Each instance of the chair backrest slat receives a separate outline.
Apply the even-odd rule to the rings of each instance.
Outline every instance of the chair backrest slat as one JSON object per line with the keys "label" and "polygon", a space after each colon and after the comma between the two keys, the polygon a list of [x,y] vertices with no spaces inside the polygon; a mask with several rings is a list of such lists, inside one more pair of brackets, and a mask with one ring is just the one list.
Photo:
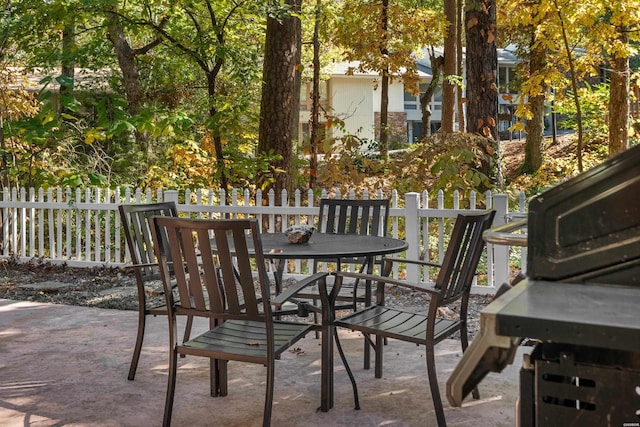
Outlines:
{"label": "chair backrest slat", "polygon": [[321,199],[319,208],[318,231],[324,233],[347,234],[353,234],[385,236],[387,232],[389,216],[389,199],[376,200],[334,199]]}
{"label": "chair backrest slat", "polygon": [[[121,205],[118,207],[123,226],[132,264],[152,264],[156,262],[151,233],[148,219],[153,216],[165,216],[178,217],[177,207],[174,202],[159,202],[161,203],[139,204],[131,204]],[[146,267],[144,268],[136,269],[136,274],[140,274],[143,279],[147,276],[157,276],[159,270],[154,267]]]}
{"label": "chair backrest slat", "polygon": [[[154,238],[159,235],[166,234],[169,246],[158,244],[158,255],[162,266],[170,255],[173,261],[178,291],[180,296],[179,309],[186,314],[191,310],[197,310],[201,316],[205,310],[212,319],[239,319],[269,321],[271,314],[269,303],[269,281],[266,273],[257,220],[209,220],[154,217],[152,221]],[[262,300],[257,297],[256,279],[258,282]],[[253,272],[258,270],[258,279],[254,278]]]}
{"label": "chair backrest slat", "polygon": [[485,244],[483,237],[483,232],[491,227],[495,214],[495,210],[488,210],[475,213],[459,214],[455,221],[454,228],[443,259],[442,266],[436,279],[436,287],[441,288],[441,303],[446,304],[461,297],[463,293],[469,291]]}

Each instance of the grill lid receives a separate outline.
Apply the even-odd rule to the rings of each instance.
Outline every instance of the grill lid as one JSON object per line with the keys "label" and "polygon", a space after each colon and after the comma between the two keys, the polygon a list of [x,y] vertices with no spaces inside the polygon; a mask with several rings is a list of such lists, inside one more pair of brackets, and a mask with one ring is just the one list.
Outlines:
{"label": "grill lid", "polygon": [[598,166],[557,186],[535,197],[529,204],[528,225],[528,276],[534,279],[576,281],[580,282],[639,286],[640,258],[640,146],[636,146],[604,162]]}

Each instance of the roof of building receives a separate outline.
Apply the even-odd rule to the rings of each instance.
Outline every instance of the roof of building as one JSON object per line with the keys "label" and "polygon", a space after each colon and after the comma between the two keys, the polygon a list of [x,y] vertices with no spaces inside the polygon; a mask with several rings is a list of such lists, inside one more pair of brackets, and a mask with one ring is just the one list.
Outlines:
{"label": "roof of building", "polygon": [[[336,76],[347,75],[351,72],[353,76],[366,77],[378,77],[380,72],[367,70],[364,72],[359,70],[360,62],[358,61],[345,61],[334,63],[330,66],[327,67],[328,73],[332,76]],[[421,78],[430,78],[433,76],[419,67],[418,68],[418,72]]]}

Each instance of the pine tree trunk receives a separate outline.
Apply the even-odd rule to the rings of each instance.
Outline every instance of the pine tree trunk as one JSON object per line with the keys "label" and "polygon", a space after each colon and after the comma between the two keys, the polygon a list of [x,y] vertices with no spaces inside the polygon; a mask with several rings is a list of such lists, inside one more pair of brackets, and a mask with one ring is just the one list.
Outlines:
{"label": "pine tree trunk", "polygon": [[[258,149],[260,153],[268,153],[272,150],[282,156],[281,160],[276,161],[271,165],[273,169],[280,169],[287,172],[276,173],[273,186],[264,186],[274,188],[278,205],[282,190],[289,189],[291,182],[291,175],[292,153],[294,136],[292,132],[296,117],[299,113],[296,108],[299,98],[299,91],[295,94],[296,82],[299,71],[300,19],[296,16],[289,16],[279,21],[271,17],[267,18],[267,28],[266,35],[260,122],[259,129],[259,144]],[[286,0],[292,12],[299,12],[301,4],[301,0]],[[260,177],[261,185],[266,177]]]}
{"label": "pine tree trunk", "polygon": [[[497,141],[497,119],[498,99],[497,76],[496,21],[496,0],[468,0],[466,7],[465,20],[467,53],[466,58],[467,123],[466,130],[470,133],[477,133],[487,138]],[[494,175],[489,162],[483,161],[482,172],[490,178]],[[496,156],[497,150],[495,152],[486,152],[487,156]]]}
{"label": "pine tree trunk", "polygon": [[466,67],[467,73],[466,79],[467,99],[467,131],[496,139],[497,107],[498,102],[497,79],[497,53],[495,41],[496,33],[496,5],[495,0],[470,0],[467,4],[467,8],[465,16],[466,27],[467,63]]}

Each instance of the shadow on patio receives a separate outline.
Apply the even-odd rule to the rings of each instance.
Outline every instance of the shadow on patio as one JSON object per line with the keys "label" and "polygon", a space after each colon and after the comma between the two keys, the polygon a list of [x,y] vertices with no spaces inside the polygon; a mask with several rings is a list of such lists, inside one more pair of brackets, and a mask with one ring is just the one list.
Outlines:
{"label": "shadow on patio", "polygon": [[[168,361],[167,354],[166,318],[150,319],[135,381],[126,380],[135,335],[137,312],[0,300],[0,426],[160,426],[162,421]],[[391,340],[385,351],[385,370],[383,379],[375,379],[372,371],[363,371],[361,364],[361,339],[354,333],[341,331],[342,341],[358,381],[362,410],[354,411],[350,383],[336,355],[335,406],[328,414],[317,411],[320,401],[320,341],[309,335],[276,363],[276,382],[272,424],[278,426],[430,426],[436,423],[427,380],[423,348]],[[229,363],[229,396],[214,398],[209,396],[208,363],[203,357],[180,359],[172,424],[179,426],[260,426],[262,418],[265,374],[261,366]],[[518,363],[508,366],[501,374],[489,374],[480,386],[481,399],[477,401],[468,398],[462,408],[451,408],[446,401],[444,389],[447,378],[461,357],[459,342],[449,339],[437,347],[436,363],[448,426],[470,425],[491,427],[515,425],[515,402],[518,395]],[[194,334],[205,326],[195,320]],[[521,353],[531,348],[521,347],[515,361],[521,360]]]}

